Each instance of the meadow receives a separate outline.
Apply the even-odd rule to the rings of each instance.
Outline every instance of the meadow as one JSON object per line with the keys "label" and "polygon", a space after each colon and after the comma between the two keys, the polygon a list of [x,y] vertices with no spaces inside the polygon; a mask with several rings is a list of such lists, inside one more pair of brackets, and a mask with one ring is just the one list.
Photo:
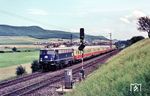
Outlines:
{"label": "meadow", "polygon": [[[39,54],[39,50],[45,46],[42,45],[34,45],[34,43],[51,42],[58,42],[58,39],[57,38],[45,39],[39,39],[26,36],[0,36],[0,68],[5,67],[16,65],[27,63],[31,63],[32,61],[36,59],[37,61]],[[14,47],[18,48],[16,49],[22,52],[13,52],[13,53],[11,52],[13,47]],[[24,52],[25,51],[27,52]],[[30,51],[32,52],[29,52]]]}
{"label": "meadow", "polygon": [[[59,39],[57,38],[44,39],[40,39],[34,38],[27,36],[0,36],[0,45],[32,45],[34,43],[41,42],[39,43],[46,42],[58,42]],[[63,40],[68,41],[67,39],[63,39]]]}
{"label": "meadow", "polygon": [[[107,63],[102,65],[99,69],[90,74],[86,80],[81,83],[74,85],[76,86],[73,92],[67,94],[64,96],[150,96],[150,52],[150,39],[146,39],[141,41],[140,41],[123,50],[118,54],[110,59]],[[130,84],[133,83],[137,83],[142,85],[141,90],[142,91],[130,91]]]}
{"label": "meadow", "polygon": [[26,36],[19,36],[21,37],[17,36],[0,36],[0,44],[31,44],[37,41],[39,40]]}
{"label": "meadow", "polygon": [[34,60],[38,60],[39,55],[39,51],[34,51],[32,52],[20,52],[6,53],[0,53],[0,68],[5,67],[16,65],[27,63],[32,62]]}

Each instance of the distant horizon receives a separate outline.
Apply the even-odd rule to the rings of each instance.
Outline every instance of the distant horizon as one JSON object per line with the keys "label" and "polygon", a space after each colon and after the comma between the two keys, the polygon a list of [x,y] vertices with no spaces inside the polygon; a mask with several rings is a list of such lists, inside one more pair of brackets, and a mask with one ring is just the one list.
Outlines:
{"label": "distant horizon", "polygon": [[[58,31],[62,31],[71,33],[71,31],[59,30],[60,29],[56,30],[47,29],[37,25],[29,25],[31,26],[25,25],[27,26],[19,25],[12,25],[0,24],[0,26],[6,26],[19,27],[39,27],[45,30]],[[80,32],[80,28],[78,32],[72,32],[75,33],[79,33]],[[92,34],[88,34],[84,33],[87,35],[91,35]],[[95,36],[97,35],[93,35],[91,36]],[[102,35],[101,34],[101,36],[102,36]]]}
{"label": "distant horizon", "polygon": [[[0,35],[3,36],[28,36],[33,38],[42,39],[58,38],[69,39],[71,38],[71,34],[72,34],[72,38],[76,38],[76,39],[78,38],[79,40],[79,36],[80,32],[73,32],[58,30],[52,30],[43,28],[39,26],[16,26],[12,25],[0,24]],[[91,40],[103,40],[110,39],[105,37],[106,36],[96,36],[88,34],[85,33],[86,36],[85,37],[86,39]]]}
{"label": "distant horizon", "polygon": [[142,36],[147,37],[147,32],[139,32],[137,29],[138,25],[137,24],[137,20],[139,17],[146,16],[150,16],[150,7],[149,5],[150,1],[148,0],[116,0],[103,0],[105,1],[97,0],[92,1],[90,0],[70,0],[72,1],[64,0],[59,1],[57,0],[25,0],[27,1],[21,0],[12,0],[14,1],[6,0],[0,0],[0,14],[1,16],[0,21],[1,23],[6,25],[21,26],[30,26],[34,25],[39,26],[45,29],[56,30],[60,30],[70,32],[78,32],[80,28],[85,28],[85,30],[86,34],[93,35],[98,36],[96,35],[104,36],[108,38],[109,38],[109,33],[112,33],[112,38],[121,40],[120,39],[124,40],[129,39],[134,36]]}
{"label": "distant horizon", "polygon": [[[0,26],[5,26],[18,27],[37,27],[41,28],[45,30],[56,31],[60,31],[72,33],[79,33],[80,29],[79,30],[78,32],[74,32],[62,30],[57,29],[59,30],[55,30],[47,29],[37,25],[28,25],[30,26],[26,25],[27,26],[19,25],[10,25],[4,24],[0,24]],[[128,39],[118,39],[114,38],[111,40],[122,40],[122,41],[131,39],[132,37]],[[91,34],[86,34],[85,32],[86,35],[97,36],[97,35]],[[100,35],[98,36],[102,36],[108,39],[110,38],[108,37],[106,37],[102,35]],[[143,35],[134,35],[137,36],[141,36]],[[148,37],[143,36],[144,37],[146,38]],[[22,36],[17,36],[20,37]],[[29,35],[28,37],[30,37]],[[1,37],[1,36],[0,35],[0,37]],[[134,36],[133,35],[133,37],[134,37]],[[32,36],[32,38],[33,38],[33,37]]]}

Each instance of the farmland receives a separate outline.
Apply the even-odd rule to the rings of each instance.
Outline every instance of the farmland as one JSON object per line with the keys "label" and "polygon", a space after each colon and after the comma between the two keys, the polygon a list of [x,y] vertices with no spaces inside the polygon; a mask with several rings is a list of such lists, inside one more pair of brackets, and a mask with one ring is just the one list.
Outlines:
{"label": "farmland", "polygon": [[[42,47],[43,48],[45,47],[42,45],[32,45],[35,43],[40,42],[38,43],[43,42],[56,42],[54,41],[59,42],[56,40],[59,40],[54,38],[50,39],[39,39],[33,38],[26,36],[0,36],[0,52],[1,50],[0,55],[0,68],[5,67],[16,65],[32,62],[34,59],[38,59],[39,51]],[[15,47],[16,47],[18,51],[22,51],[20,52],[12,52],[12,48]]]}
{"label": "farmland", "polygon": [[0,45],[32,45],[33,43],[40,42],[45,42],[58,40],[56,38],[48,39],[38,39],[27,36],[0,36]]}
{"label": "farmland", "polygon": [[36,51],[32,52],[21,52],[7,53],[0,53],[0,68],[5,67],[16,65],[19,65],[20,64],[32,62],[33,60],[38,59],[38,55],[39,51]]}
{"label": "farmland", "polygon": [[[21,65],[26,68],[27,73],[31,73],[31,64],[33,60],[38,60],[39,52],[40,51],[33,51],[29,52],[16,52],[4,53],[0,53],[0,81],[3,80],[14,77],[17,75],[15,74],[17,66]],[[22,49],[20,50],[24,50],[26,49]]]}

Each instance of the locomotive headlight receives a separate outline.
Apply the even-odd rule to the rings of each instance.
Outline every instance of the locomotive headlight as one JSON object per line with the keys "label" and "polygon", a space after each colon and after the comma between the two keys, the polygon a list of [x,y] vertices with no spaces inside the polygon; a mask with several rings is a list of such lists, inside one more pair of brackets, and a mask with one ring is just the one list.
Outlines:
{"label": "locomotive headlight", "polygon": [[47,57],[49,56],[44,56],[45,59],[49,58]]}
{"label": "locomotive headlight", "polygon": [[42,58],[40,58],[40,61],[42,61]]}
{"label": "locomotive headlight", "polygon": [[51,61],[53,61],[53,58],[51,58]]}

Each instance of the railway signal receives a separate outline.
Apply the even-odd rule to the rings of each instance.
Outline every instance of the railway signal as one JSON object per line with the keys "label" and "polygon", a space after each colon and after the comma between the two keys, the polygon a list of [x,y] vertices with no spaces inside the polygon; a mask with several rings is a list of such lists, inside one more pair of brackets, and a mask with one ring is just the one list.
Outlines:
{"label": "railway signal", "polygon": [[84,39],[84,28],[80,28],[80,39],[82,43]]}
{"label": "railway signal", "polygon": [[81,51],[84,51],[82,50],[86,47],[84,46],[86,45],[82,44],[77,48]]}
{"label": "railway signal", "polygon": [[84,40],[84,36],[85,38],[84,33],[84,28],[80,28],[80,39],[81,45],[77,48],[81,51],[83,51],[84,47],[85,49]]}
{"label": "railway signal", "polygon": [[85,38],[84,33],[84,28],[80,28],[80,41],[81,45],[77,48],[82,52],[82,70],[81,68],[79,75],[80,73],[80,80],[81,78],[84,79],[84,74],[85,76],[84,72],[83,65],[84,51],[85,46],[84,43],[84,36]]}

